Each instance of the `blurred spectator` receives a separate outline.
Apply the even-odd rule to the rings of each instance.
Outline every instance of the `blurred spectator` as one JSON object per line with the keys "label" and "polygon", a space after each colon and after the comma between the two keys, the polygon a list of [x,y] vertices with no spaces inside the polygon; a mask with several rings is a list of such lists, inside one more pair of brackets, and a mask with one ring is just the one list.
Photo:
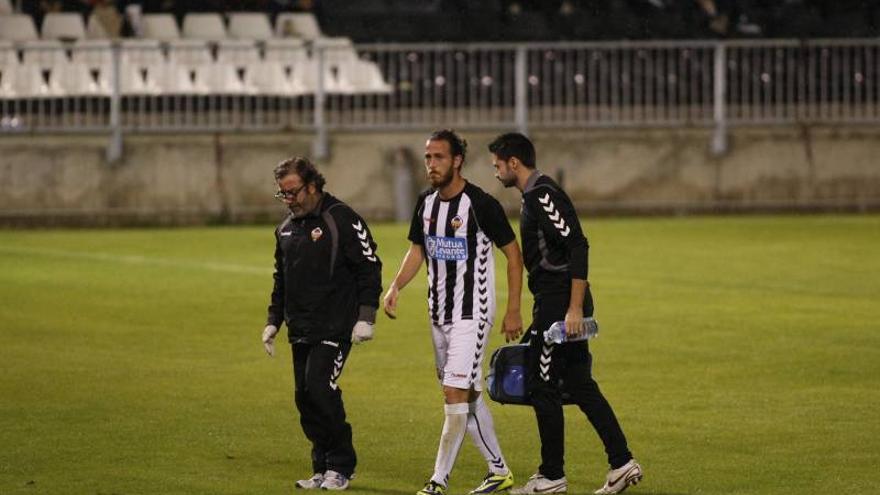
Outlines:
{"label": "blurred spectator", "polygon": [[117,38],[122,34],[123,22],[123,18],[118,11],[113,0],[91,0],[92,7],[90,15],[94,16],[94,20],[99,23],[109,38]]}

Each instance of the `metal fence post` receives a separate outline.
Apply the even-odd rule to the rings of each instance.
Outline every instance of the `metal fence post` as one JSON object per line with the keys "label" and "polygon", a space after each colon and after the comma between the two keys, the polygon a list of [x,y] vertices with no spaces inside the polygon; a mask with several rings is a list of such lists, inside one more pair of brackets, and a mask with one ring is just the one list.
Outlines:
{"label": "metal fence post", "polygon": [[515,66],[514,74],[515,80],[515,117],[516,127],[519,132],[523,134],[528,134],[528,123],[527,74],[527,49],[525,45],[519,44],[516,49]]}
{"label": "metal fence post", "polygon": [[106,152],[106,160],[110,163],[115,163],[122,157],[123,140],[121,124],[121,100],[120,79],[121,50],[119,42],[113,42],[111,49],[111,55],[112,63],[111,68],[112,74],[111,78],[112,92],[110,99],[110,123],[111,137]]}
{"label": "metal fence post", "polygon": [[726,47],[724,43],[719,42],[715,45],[714,52],[714,95],[713,120],[715,126],[710,148],[713,155],[722,155],[727,152],[728,148],[727,121],[726,112],[726,77],[727,73],[726,66],[727,62],[726,55]]}
{"label": "metal fence post", "polygon": [[323,159],[329,156],[329,151],[326,120],[324,112],[325,102],[325,48],[321,47],[316,47],[317,55],[317,89],[314,99],[314,110],[313,114],[314,118],[313,122],[315,135],[312,148],[312,154],[314,159]]}

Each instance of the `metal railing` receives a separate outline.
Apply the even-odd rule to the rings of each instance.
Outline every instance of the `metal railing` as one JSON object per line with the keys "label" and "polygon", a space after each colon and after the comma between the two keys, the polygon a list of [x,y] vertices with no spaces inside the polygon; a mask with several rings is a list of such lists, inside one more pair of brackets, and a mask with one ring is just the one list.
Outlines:
{"label": "metal railing", "polygon": [[[72,132],[155,132],[298,129],[316,132],[316,150],[325,150],[327,132],[338,129],[383,130],[453,126],[464,129],[516,127],[524,131],[530,128],[653,126],[713,126],[716,130],[715,149],[723,150],[726,128],[733,125],[815,123],[880,123],[880,40],[874,39],[794,41],[790,40],[621,42],[514,44],[460,44],[360,45],[346,58],[344,48],[315,46],[292,49],[279,59],[286,61],[283,78],[313,81],[298,89],[267,90],[263,87],[247,87],[249,63],[240,64],[234,68],[242,89],[217,91],[193,89],[184,91],[132,90],[132,77],[140,85],[151,67],[139,67],[134,74],[124,61],[138,59],[135,49],[115,46],[109,69],[118,76],[108,79],[99,68],[91,74],[95,82],[112,81],[103,93],[76,95],[55,91],[23,97],[11,91],[12,64],[0,64],[0,133],[47,131]],[[358,71],[372,71],[378,79],[368,91],[357,87]],[[42,83],[50,83],[52,67],[41,66]],[[197,87],[197,68],[187,65],[187,76]]]}

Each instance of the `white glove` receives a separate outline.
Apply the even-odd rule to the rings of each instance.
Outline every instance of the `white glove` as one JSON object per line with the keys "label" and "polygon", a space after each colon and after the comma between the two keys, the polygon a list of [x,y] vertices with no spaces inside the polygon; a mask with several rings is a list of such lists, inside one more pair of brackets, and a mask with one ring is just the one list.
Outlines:
{"label": "white glove", "polygon": [[370,340],[373,338],[373,327],[374,325],[366,321],[357,321],[352,330],[352,343],[357,345]]}
{"label": "white glove", "polygon": [[269,356],[274,356],[274,341],[275,337],[279,330],[277,326],[269,324],[265,327],[262,334],[262,342],[266,351]]}

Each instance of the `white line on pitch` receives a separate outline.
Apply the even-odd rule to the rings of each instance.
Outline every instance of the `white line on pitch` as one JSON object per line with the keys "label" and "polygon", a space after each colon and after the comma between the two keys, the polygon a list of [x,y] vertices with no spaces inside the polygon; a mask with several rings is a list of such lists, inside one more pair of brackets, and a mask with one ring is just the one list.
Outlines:
{"label": "white line on pitch", "polygon": [[39,248],[24,248],[0,246],[0,253],[39,256],[119,263],[126,264],[168,267],[190,269],[199,269],[219,272],[266,275],[271,273],[271,268],[267,268],[218,262],[204,262],[174,259],[151,257],[140,255],[121,255],[108,253],[68,251],[55,249]]}

